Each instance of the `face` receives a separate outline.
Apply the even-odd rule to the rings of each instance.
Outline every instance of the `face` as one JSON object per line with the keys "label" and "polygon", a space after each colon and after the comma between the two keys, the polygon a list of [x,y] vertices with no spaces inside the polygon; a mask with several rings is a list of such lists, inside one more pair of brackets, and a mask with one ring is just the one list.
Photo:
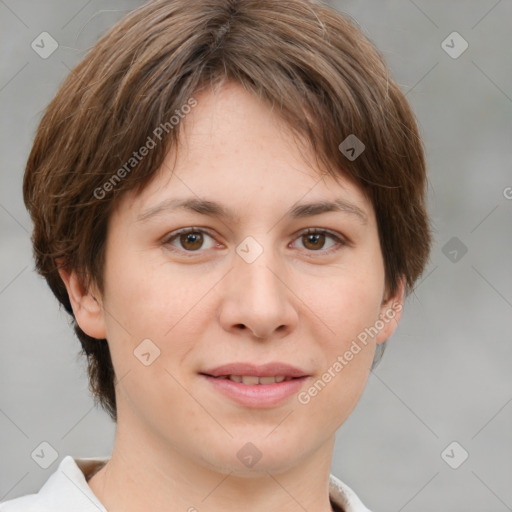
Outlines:
{"label": "face", "polygon": [[[83,330],[94,336],[107,338],[117,378],[118,429],[137,434],[137,438],[167,454],[171,452],[205,467],[241,473],[260,470],[279,473],[300,463],[333,443],[335,431],[352,412],[366,384],[376,345],[389,337],[397,323],[401,309],[394,304],[402,296],[386,297],[383,264],[374,210],[359,188],[345,178],[335,180],[312,165],[311,153],[299,149],[287,129],[269,108],[237,85],[227,84],[220,90],[196,96],[197,105],[183,120],[179,152],[169,156],[156,177],[139,195],[125,195],[110,220],[107,239],[103,294],[85,308],[73,299],[76,316]],[[303,206],[330,202],[338,207]],[[249,458],[262,456],[252,469]]]}

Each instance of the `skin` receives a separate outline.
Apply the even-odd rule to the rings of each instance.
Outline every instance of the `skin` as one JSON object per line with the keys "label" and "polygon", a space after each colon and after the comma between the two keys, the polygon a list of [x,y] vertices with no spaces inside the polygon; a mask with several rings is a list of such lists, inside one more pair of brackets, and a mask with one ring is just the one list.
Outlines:
{"label": "skin", "polygon": [[[258,364],[279,360],[304,369],[311,375],[300,391],[307,390],[348,349],[359,334],[403,300],[403,280],[395,296],[386,296],[383,261],[373,207],[358,187],[342,176],[336,181],[311,164],[314,160],[308,148],[300,150],[288,129],[270,108],[236,84],[226,83],[222,88],[195,96],[199,104],[183,119],[181,141],[173,171],[175,153],[170,153],[154,180],[138,195],[126,194],[110,219],[106,244],[103,295],[94,286],[85,290],[74,272],[61,272],[79,326],[92,337],[107,338],[118,380],[116,388],[118,419],[114,449],[109,463],[89,480],[90,487],[110,512],[143,510],[162,511],[239,511],[241,502],[245,511],[297,511],[299,505],[308,511],[329,512],[328,483],[336,431],[349,416],[365,388],[377,343],[386,341],[399,323],[399,310],[330,382],[305,405],[295,395],[270,408],[250,408],[237,404],[215,390],[199,371],[226,363],[246,361]],[[166,199],[190,196],[216,201],[235,211],[237,219],[229,220],[184,210],[166,211],[140,222],[137,218]],[[340,198],[362,209],[366,222],[350,212],[330,212],[294,219],[284,213],[291,207],[300,203]],[[254,238],[264,250],[253,263],[247,263],[235,250],[248,235]],[[161,354],[147,367],[133,353],[143,339],[151,339]],[[248,469],[236,454],[249,441],[263,454],[257,464]],[[307,228],[328,229],[348,242],[342,245],[328,235],[315,241],[301,233]],[[202,244],[179,236],[169,240],[178,228],[204,228]]]}

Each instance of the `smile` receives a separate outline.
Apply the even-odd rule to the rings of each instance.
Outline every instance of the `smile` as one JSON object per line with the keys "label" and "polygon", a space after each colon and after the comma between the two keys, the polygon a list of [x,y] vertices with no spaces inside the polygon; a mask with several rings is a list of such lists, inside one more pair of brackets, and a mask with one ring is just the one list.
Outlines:
{"label": "smile", "polygon": [[263,377],[253,376],[225,375],[227,376],[220,376],[214,378],[224,379],[228,379],[235,382],[240,383],[247,385],[265,385],[284,382],[283,381],[291,380],[295,377],[277,376],[267,376]]}

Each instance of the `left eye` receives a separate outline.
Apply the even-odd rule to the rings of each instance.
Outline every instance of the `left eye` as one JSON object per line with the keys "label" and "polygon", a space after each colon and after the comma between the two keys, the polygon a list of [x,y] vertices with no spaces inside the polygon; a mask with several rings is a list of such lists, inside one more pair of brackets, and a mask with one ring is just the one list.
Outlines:
{"label": "left eye", "polygon": [[[186,228],[175,233],[164,242],[175,247],[174,241],[179,243],[181,247],[176,248],[183,249],[187,252],[197,252],[200,248],[209,249],[215,246],[216,243],[212,236],[207,233],[203,230],[198,228]],[[339,236],[329,231],[311,228],[299,234],[297,240],[303,240],[303,246],[309,251],[317,252],[323,250],[323,252],[330,252],[334,245],[342,246],[346,244],[345,240]],[[334,241],[329,248],[324,249],[325,241],[329,238]],[[208,247],[203,247],[205,240],[205,236],[212,241]]]}
{"label": "left eye", "polygon": [[329,231],[310,228],[304,232],[300,234],[297,240],[302,240],[306,241],[302,244],[308,249],[314,251],[318,251],[322,249],[324,245],[327,238],[330,238],[336,242],[323,252],[330,252],[334,245],[338,245],[342,246],[347,244],[340,236],[334,234]]}

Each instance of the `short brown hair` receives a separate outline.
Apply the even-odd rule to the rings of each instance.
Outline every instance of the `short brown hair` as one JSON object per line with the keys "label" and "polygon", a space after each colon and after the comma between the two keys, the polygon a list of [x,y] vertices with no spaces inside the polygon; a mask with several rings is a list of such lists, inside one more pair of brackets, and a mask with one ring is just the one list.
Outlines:
{"label": "short brown hair", "polygon": [[[273,107],[294,133],[311,145],[315,155],[333,177],[343,175],[358,185],[370,200],[376,213],[388,292],[395,293],[401,277],[405,279],[407,295],[424,269],[430,252],[431,234],[425,205],[426,177],[423,147],[414,116],[406,99],[390,76],[381,54],[350,18],[314,0],[209,0],[198,2],[187,0],[151,1],[123,18],[99,40],[65,80],[41,120],[28,161],[23,184],[24,201],[35,225],[32,237],[37,271],[45,278],[56,297],[72,317],[74,328],[87,357],[91,393],[116,422],[115,377],[107,341],[90,338],[76,323],[64,283],[58,272],[58,261],[83,276],[84,286],[94,282],[103,292],[103,268],[108,218],[124,192],[141,190],[156,173],[168,151],[176,145],[181,124],[167,130],[155,146],[106,191],[105,183],[130,160],[135,152],[155,136],[156,127],[169,126],[169,119],[200,90],[227,80],[235,81]],[[356,159],[349,158],[338,147],[351,134],[366,146]]]}

